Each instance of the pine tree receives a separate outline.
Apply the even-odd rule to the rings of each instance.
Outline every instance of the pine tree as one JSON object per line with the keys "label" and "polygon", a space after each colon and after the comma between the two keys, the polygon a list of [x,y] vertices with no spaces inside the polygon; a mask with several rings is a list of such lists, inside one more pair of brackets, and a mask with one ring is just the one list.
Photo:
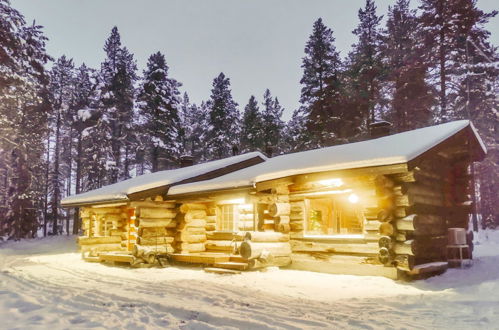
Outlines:
{"label": "pine tree", "polygon": [[117,28],[113,27],[110,37],[106,41],[104,47],[107,57],[101,66],[102,85],[101,98],[102,107],[105,111],[103,115],[103,124],[108,125],[110,134],[110,143],[112,151],[111,158],[106,162],[110,184],[129,177],[131,148],[130,142],[133,138],[133,109],[135,93],[134,84],[137,78],[136,73],[136,63],[132,55],[127,48],[121,46],[121,39]]}
{"label": "pine tree", "polygon": [[306,120],[306,115],[302,111],[303,108],[299,108],[293,112],[292,118],[287,122],[284,128],[283,132],[283,136],[284,144],[283,142],[282,152],[287,153],[302,151],[309,149],[310,141],[310,137],[307,130],[305,126]]}
{"label": "pine tree", "polygon": [[350,79],[351,103],[354,107],[353,111],[357,112],[362,116],[364,121],[369,124],[375,121],[377,107],[380,103],[380,80],[382,79],[383,69],[380,53],[380,35],[379,26],[382,16],[377,16],[375,4],[373,0],[366,0],[364,9],[359,9],[358,16],[360,21],[357,27],[353,32],[358,38],[358,42],[353,46],[353,50],[349,55],[349,61],[348,68]]}
{"label": "pine tree", "polygon": [[302,112],[306,114],[306,127],[308,128],[312,142],[316,146],[331,145],[337,135],[337,122],[340,115],[339,109],[341,101],[339,99],[340,93],[339,78],[341,62],[337,51],[334,45],[335,40],[330,29],[325,26],[320,18],[313,24],[313,31],[305,47],[305,56],[302,60],[303,76],[300,82],[303,86],[301,92],[301,96],[300,101],[302,105]]}
{"label": "pine tree", "polygon": [[163,54],[157,52],[149,57],[143,80],[138,97],[140,112],[144,121],[143,126],[143,133],[146,137],[148,141],[148,146],[146,150],[150,151],[149,158],[151,165],[152,172],[175,166],[182,151],[182,143],[183,129],[180,121],[179,112],[181,103],[178,88],[182,85],[175,80],[168,77],[168,67]]}
{"label": "pine tree", "polygon": [[233,152],[234,148],[238,148],[238,140],[240,128],[240,117],[237,108],[237,104],[232,97],[230,87],[230,80],[221,72],[214,80],[210,98],[208,102],[209,114],[209,127],[207,139],[209,153],[213,158],[218,159],[230,156]]}
{"label": "pine tree", "polygon": [[262,116],[260,112],[256,98],[252,95],[249,99],[247,104],[244,110],[241,127],[241,144],[244,151],[252,151],[263,150],[263,140],[264,130],[262,120]]}
{"label": "pine tree", "polygon": [[51,217],[53,222],[52,231],[53,236],[60,233],[59,221],[60,217],[59,203],[62,196],[63,180],[64,175],[61,170],[61,161],[63,157],[62,152],[63,146],[67,146],[67,132],[69,128],[67,124],[68,115],[74,98],[74,65],[72,59],[67,59],[64,55],[55,62],[50,72],[50,85],[51,101],[53,109],[52,125],[53,127],[53,142],[54,146],[51,177],[52,198],[51,203]]}
{"label": "pine tree", "polygon": [[0,154],[3,160],[4,174],[2,180],[6,196],[2,199],[3,203],[0,213],[0,236],[17,239],[24,237],[35,237],[39,226],[43,204],[44,182],[43,178],[44,168],[44,139],[47,133],[47,116],[50,109],[47,89],[48,79],[44,66],[50,58],[45,51],[45,43],[47,39],[43,36],[40,25],[26,25],[24,18],[19,12],[11,7],[8,1],[0,0],[0,72],[0,129],[2,133],[0,137]]}
{"label": "pine tree", "polygon": [[264,92],[263,98],[264,98],[263,104],[262,119],[262,130],[263,144],[267,149],[270,145],[275,149],[277,149],[272,151],[280,152],[279,148],[281,140],[283,128],[284,124],[281,118],[284,110],[280,105],[277,97],[273,98],[269,89]]}
{"label": "pine tree", "polygon": [[381,52],[387,68],[387,75],[384,83],[392,84],[392,96],[390,102],[390,112],[384,116],[393,123],[395,130],[399,132],[426,126],[431,122],[431,110],[434,100],[431,86],[426,82],[427,68],[423,56],[424,50],[421,46],[421,31],[415,10],[411,10],[409,6],[409,0],[398,0],[394,6],[389,8],[388,17],[382,41]]}

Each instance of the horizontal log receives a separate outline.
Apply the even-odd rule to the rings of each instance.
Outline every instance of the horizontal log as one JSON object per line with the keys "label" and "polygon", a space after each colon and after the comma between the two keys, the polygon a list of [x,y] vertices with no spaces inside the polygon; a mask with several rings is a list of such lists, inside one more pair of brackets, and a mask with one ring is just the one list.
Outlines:
{"label": "horizontal log", "polygon": [[186,222],[191,222],[197,220],[206,220],[206,212],[203,210],[197,210],[195,211],[190,211],[185,214],[180,218],[182,219]]}
{"label": "horizontal log", "polygon": [[367,231],[378,231],[380,226],[383,223],[381,222],[376,220],[372,220],[370,221],[366,221],[364,225],[364,229]]}
{"label": "horizontal log", "polygon": [[119,243],[101,244],[83,245],[82,244],[80,248],[81,252],[97,252],[116,251],[120,251],[124,249],[121,246],[121,240]]}
{"label": "horizontal log", "polygon": [[437,206],[444,206],[444,202],[441,198],[425,197],[426,196],[412,195],[405,194],[400,196],[396,195],[394,199],[395,201],[395,205],[399,207],[402,206],[407,207],[412,206],[416,204],[423,204]]}
{"label": "horizontal log", "polygon": [[401,219],[395,220],[395,225],[398,230],[402,230],[409,231],[413,232],[413,235],[418,236],[430,235],[435,236],[442,235],[446,234],[446,226],[445,219],[439,216],[429,215],[419,215],[413,214],[408,216]]}
{"label": "horizontal log", "polygon": [[178,225],[178,229],[181,230],[185,228],[194,228],[199,227],[197,228],[203,227],[203,229],[206,225],[206,221],[203,219],[198,219],[190,222],[180,221],[180,223]]}
{"label": "horizontal log", "polygon": [[176,240],[183,242],[192,243],[201,243],[206,241],[207,239],[206,234],[193,235],[188,232],[180,232],[182,233],[177,233],[176,237],[175,235]]}
{"label": "horizontal log", "polygon": [[148,246],[151,245],[160,245],[169,244],[173,243],[174,239],[174,237],[166,236],[162,237],[158,237],[150,238],[137,237],[137,244]]}
{"label": "horizontal log", "polygon": [[89,245],[102,244],[119,243],[122,241],[121,236],[117,236],[97,237],[80,237],[82,236],[78,237],[78,244],[81,245]]}
{"label": "horizontal log", "polygon": [[306,241],[294,240],[290,240],[293,252],[318,252],[331,253],[353,255],[377,255],[379,248],[377,243],[327,243]]}
{"label": "horizontal log", "polygon": [[172,223],[176,222],[172,219],[161,219],[141,218],[137,218],[139,219],[135,219],[135,226],[138,227],[166,227],[170,228],[172,227]]}
{"label": "horizontal log", "polygon": [[149,256],[147,255],[154,254],[164,254],[168,253],[169,254],[174,253],[174,250],[172,246],[173,245],[167,244],[155,246],[150,246],[135,244],[132,250],[132,254],[136,257]]}
{"label": "horizontal log", "polygon": [[270,255],[273,256],[291,256],[291,248],[289,243],[259,243],[248,241],[243,241],[240,246],[239,249],[241,256],[246,259],[251,259],[263,257]]}
{"label": "horizontal log", "polygon": [[207,223],[216,223],[217,217],[213,215],[214,216],[206,216],[205,220],[206,220]]}
{"label": "horizontal log", "polygon": [[145,238],[148,238],[160,236],[174,236],[174,235],[176,231],[171,229],[168,229],[164,227],[139,227],[138,232],[138,236]]}
{"label": "horizontal log", "polygon": [[252,259],[248,260],[248,269],[254,270],[255,269],[259,269],[269,267],[284,267],[290,265],[292,261],[290,256],[284,256],[280,257],[274,257],[266,259]]}
{"label": "horizontal log", "polygon": [[291,222],[296,221],[303,221],[305,218],[303,213],[291,213],[289,217]]}
{"label": "horizontal log", "polygon": [[289,240],[289,235],[277,232],[259,232],[253,231],[251,232],[246,232],[245,237],[246,240],[250,240],[253,242],[288,242]]}
{"label": "horizontal log", "polygon": [[188,211],[201,210],[206,210],[207,208],[208,207],[204,204],[189,203],[185,203],[181,205],[179,209],[181,213],[187,213]]}
{"label": "horizontal log", "polygon": [[411,240],[401,243],[395,243],[393,248],[396,254],[417,256],[420,257],[427,257],[429,258],[441,256],[445,252],[444,250],[447,243],[447,236],[436,236],[438,237],[424,238],[419,238]]}
{"label": "horizontal log", "polygon": [[161,208],[144,208],[142,207],[137,209],[136,216],[142,218],[154,218],[158,219],[171,218],[175,218],[177,214],[177,212],[171,209]]}
{"label": "horizontal log", "polygon": [[202,252],[206,250],[205,245],[205,243],[176,243],[175,247],[182,252]]}
{"label": "horizontal log", "polygon": [[229,241],[233,241],[231,240],[238,241],[243,241],[245,236],[246,232],[235,232],[215,231],[206,234],[208,240],[220,240],[225,241],[223,240]]}
{"label": "horizontal log", "polygon": [[304,226],[303,222],[291,222],[290,225],[290,230],[295,232],[302,231],[304,230]]}
{"label": "horizontal log", "polygon": [[223,240],[218,240],[214,241],[210,240],[205,242],[205,246],[207,250],[215,251],[219,251],[234,252],[237,248],[237,243],[233,241]]}
{"label": "horizontal log", "polygon": [[207,224],[205,227],[206,231],[212,231],[216,230],[216,225],[214,224]]}
{"label": "horizontal log", "polygon": [[126,212],[124,212],[125,209],[121,207],[116,207],[114,208],[108,207],[104,208],[86,208],[79,213],[85,215],[83,216],[88,216],[91,214],[99,215],[106,214],[120,214],[118,215],[124,214],[126,217]]}

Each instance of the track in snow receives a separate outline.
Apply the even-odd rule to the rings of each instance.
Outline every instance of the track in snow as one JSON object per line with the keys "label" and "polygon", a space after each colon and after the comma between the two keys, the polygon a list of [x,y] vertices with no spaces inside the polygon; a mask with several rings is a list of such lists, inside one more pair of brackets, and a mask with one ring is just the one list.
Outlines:
{"label": "track in snow", "polygon": [[239,328],[249,329],[356,328],[421,328],[494,328],[499,324],[499,298],[489,292],[499,292],[499,256],[490,256],[477,260],[475,266],[468,270],[452,270],[441,276],[428,280],[411,283],[395,282],[384,278],[334,275],[285,270],[246,273],[239,275],[225,275],[207,274],[198,269],[179,268],[153,269],[130,269],[82,262],[75,250],[74,238],[59,237],[4,244],[0,248],[0,328],[116,328],[139,329],[159,328],[202,329]]}

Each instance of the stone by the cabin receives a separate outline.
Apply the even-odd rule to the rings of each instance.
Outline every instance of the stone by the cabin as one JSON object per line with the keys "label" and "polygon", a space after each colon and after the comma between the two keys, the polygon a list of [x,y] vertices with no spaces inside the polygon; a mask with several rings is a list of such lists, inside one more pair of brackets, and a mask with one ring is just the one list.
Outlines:
{"label": "stone by the cabin", "polygon": [[[235,272],[272,266],[332,273],[387,276],[395,279],[403,274],[418,275],[425,272],[436,273],[445,270],[451,257],[455,264],[457,250],[468,260],[472,258],[473,244],[469,224],[473,206],[474,195],[470,165],[486,156],[485,147],[469,121],[456,121],[445,124],[424,128],[365,141],[279,156],[270,159],[256,152],[174,170],[152,173],[64,199],[63,206],[79,208],[83,234],[78,241],[85,259],[89,261],[107,260],[142,265],[172,261],[206,265],[210,271],[229,269]],[[449,227],[456,238],[450,245],[448,238]]]}

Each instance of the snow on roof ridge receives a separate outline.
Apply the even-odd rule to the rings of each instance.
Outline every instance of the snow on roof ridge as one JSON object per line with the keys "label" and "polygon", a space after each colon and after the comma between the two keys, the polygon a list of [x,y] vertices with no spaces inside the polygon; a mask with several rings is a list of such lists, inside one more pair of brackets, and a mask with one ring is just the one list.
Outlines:
{"label": "snow on roof ridge", "polygon": [[247,160],[257,157],[259,157],[264,161],[268,160],[266,156],[259,152],[255,151],[239,155],[198,164],[187,167],[161,171],[142,175],[112,184],[83,193],[64,198],[61,202],[62,205],[108,201],[124,201],[128,200],[128,195],[134,193],[154,188],[172,184],[193,177],[211,172],[217,169],[226,167]]}
{"label": "snow on roof ridge", "polygon": [[[369,140],[304,151],[277,156],[259,164],[209,180],[172,186],[167,194],[172,195],[186,194],[201,191],[209,191],[252,186],[258,182],[286,177],[299,174],[355,168],[405,163],[409,161],[442,142],[471,124],[470,120],[460,120],[442,124],[426,127]],[[475,133],[480,142],[479,136]]]}

